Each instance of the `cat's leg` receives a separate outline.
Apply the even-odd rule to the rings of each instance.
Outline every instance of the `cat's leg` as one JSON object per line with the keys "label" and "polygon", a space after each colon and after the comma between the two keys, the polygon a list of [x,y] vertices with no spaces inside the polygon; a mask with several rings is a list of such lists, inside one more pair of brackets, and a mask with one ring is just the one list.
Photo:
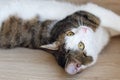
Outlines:
{"label": "cat's leg", "polygon": [[110,10],[104,8],[99,6],[92,3],[88,3],[87,5],[84,5],[80,7],[82,11],[83,10],[87,11],[95,15],[100,18],[101,22],[101,26],[102,26],[113,29],[120,32],[120,16]]}

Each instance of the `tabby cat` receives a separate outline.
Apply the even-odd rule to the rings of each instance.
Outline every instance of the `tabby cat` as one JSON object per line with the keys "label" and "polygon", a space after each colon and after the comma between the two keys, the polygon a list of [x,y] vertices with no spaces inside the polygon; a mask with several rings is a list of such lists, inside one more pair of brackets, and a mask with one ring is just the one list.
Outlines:
{"label": "tabby cat", "polygon": [[[72,75],[80,72],[88,67],[94,65],[97,60],[97,58],[102,49],[106,46],[109,41],[110,36],[116,35],[119,34],[120,30],[120,16],[119,16],[113,12],[91,3],[89,3],[85,5],[77,6],[73,4],[69,3],[54,1],[55,0],[49,1],[39,1],[25,0],[27,1],[22,0],[18,1],[19,0],[13,0],[9,1],[1,1],[0,4],[0,48],[5,48],[24,47],[44,50],[54,55],[59,65],[64,68],[67,73]],[[113,29],[119,32],[118,33],[114,33],[112,29]]]}

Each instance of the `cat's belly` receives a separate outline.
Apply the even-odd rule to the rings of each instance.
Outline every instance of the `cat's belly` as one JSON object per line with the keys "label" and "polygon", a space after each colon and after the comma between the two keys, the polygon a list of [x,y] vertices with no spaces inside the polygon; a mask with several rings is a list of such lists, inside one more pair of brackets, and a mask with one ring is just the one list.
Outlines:
{"label": "cat's belly", "polygon": [[55,1],[40,1],[42,0],[38,1],[38,0],[37,1],[21,0],[17,1],[19,0],[14,0],[10,1],[6,0],[5,1],[1,1],[0,4],[0,26],[4,20],[8,19],[9,16],[14,15],[15,15],[25,20],[28,20],[34,18],[35,16],[39,16],[41,21],[50,19],[51,20],[57,20],[55,19],[59,20],[64,18],[68,15],[69,15],[78,10],[78,8],[76,6],[69,3],[63,3]]}

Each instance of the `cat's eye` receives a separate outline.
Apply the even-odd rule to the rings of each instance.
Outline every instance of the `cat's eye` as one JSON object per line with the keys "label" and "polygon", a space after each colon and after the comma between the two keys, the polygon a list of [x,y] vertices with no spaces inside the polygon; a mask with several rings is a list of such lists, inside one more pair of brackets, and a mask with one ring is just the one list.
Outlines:
{"label": "cat's eye", "polygon": [[83,42],[81,42],[78,44],[78,48],[82,50],[84,50],[85,46]]}
{"label": "cat's eye", "polygon": [[73,36],[75,33],[71,31],[67,31],[66,34],[68,36]]}

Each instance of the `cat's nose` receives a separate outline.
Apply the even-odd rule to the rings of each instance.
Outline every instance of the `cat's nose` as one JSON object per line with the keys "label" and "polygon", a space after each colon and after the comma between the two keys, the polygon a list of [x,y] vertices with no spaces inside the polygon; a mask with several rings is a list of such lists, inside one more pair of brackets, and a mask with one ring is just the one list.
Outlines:
{"label": "cat's nose", "polygon": [[65,70],[68,74],[73,75],[79,72],[80,70],[81,64],[80,63],[76,63],[72,62],[73,63],[68,64],[66,68],[65,69]]}

